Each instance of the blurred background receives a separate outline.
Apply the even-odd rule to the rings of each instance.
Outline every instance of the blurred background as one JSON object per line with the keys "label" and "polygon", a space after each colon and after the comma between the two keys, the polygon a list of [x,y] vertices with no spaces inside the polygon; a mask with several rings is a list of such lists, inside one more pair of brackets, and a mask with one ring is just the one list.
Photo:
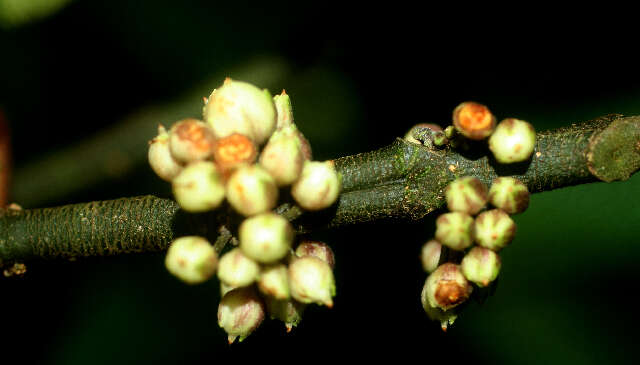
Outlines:
{"label": "blurred background", "polygon": [[[261,3],[198,1],[166,1],[0,0],[0,117],[9,126],[13,164],[10,200],[29,208],[147,194],[170,198],[170,187],[155,176],[146,163],[147,141],[153,137],[158,124],[201,115],[202,99],[227,76],[254,83],[275,93],[285,89],[292,99],[296,123],[313,145],[315,159],[329,159],[383,147],[419,122],[447,124],[454,106],[469,99],[487,104],[499,119],[512,116],[531,121],[539,131],[611,113],[640,114],[640,76],[633,50],[637,33],[622,16],[601,11],[591,17],[537,6],[526,11],[460,6],[441,10],[394,6],[347,8],[347,4]],[[298,328],[286,335],[283,324],[268,320],[243,343],[227,346],[224,331],[216,325],[218,286],[215,281],[195,287],[184,286],[165,271],[162,254],[32,263],[23,278],[0,278],[0,321],[5,339],[0,343],[3,359],[17,354],[22,363],[59,364],[170,364],[209,363],[260,356],[263,360],[296,361],[369,360],[385,355],[434,363],[439,361],[502,364],[633,363],[639,319],[633,298],[637,285],[640,224],[640,176],[624,182],[590,184],[533,195],[529,210],[515,218],[519,231],[513,244],[502,253],[503,265],[496,294],[481,305],[473,302],[446,334],[427,318],[420,305],[420,291],[425,279],[418,257],[421,245],[433,236],[435,216],[416,222],[381,222],[317,233],[335,249],[338,293],[334,309],[310,308]]]}

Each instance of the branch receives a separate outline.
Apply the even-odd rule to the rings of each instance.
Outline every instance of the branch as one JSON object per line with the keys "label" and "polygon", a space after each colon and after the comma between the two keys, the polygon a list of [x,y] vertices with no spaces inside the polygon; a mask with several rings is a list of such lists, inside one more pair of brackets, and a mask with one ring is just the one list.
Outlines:
{"label": "branch", "polygon": [[[536,146],[531,161],[503,166],[494,160],[484,144],[477,144],[466,152],[449,148],[439,149],[398,140],[381,149],[335,160],[336,166],[343,177],[343,190],[337,204],[331,209],[319,212],[304,212],[291,201],[283,204],[275,210],[291,220],[299,232],[391,218],[417,220],[443,205],[445,186],[457,177],[472,175],[489,185],[496,176],[514,176],[524,182],[531,192],[539,192],[567,186],[598,181],[624,180],[640,167],[640,117],[623,117],[619,115],[609,115],[569,127],[537,134]],[[0,265],[37,258],[70,258],[165,250],[174,237],[189,234],[206,236],[220,248],[229,240],[241,218],[227,206],[206,214],[190,214],[182,211],[173,200],[146,196],[39,209],[21,210],[10,209],[0,210]]]}

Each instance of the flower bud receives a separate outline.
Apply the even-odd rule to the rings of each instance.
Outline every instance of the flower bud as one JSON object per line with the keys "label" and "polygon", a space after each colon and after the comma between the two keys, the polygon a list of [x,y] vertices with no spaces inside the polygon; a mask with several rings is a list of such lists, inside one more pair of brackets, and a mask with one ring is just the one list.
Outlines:
{"label": "flower bud", "polygon": [[258,145],[263,144],[276,128],[276,109],[270,94],[248,83],[227,79],[223,86],[213,91],[204,107],[203,112],[205,121],[211,126],[216,137],[221,138],[237,133],[247,136]]}
{"label": "flower bud", "polygon": [[156,174],[162,179],[166,181],[170,181],[182,171],[183,167],[171,154],[169,146],[169,135],[166,131],[163,126],[158,126],[158,136],[153,139],[149,142],[148,160],[151,167]]}
{"label": "flower bud", "polygon": [[165,261],[165,266],[169,272],[183,281],[189,284],[196,284],[201,283],[207,280],[215,273],[218,262],[218,256],[214,248],[206,239],[196,236],[186,236],[175,239],[168,249]]}
{"label": "flower bud", "polygon": [[500,270],[501,262],[499,255],[495,252],[487,248],[475,246],[464,257],[460,265],[463,274],[468,280],[473,282],[482,287],[485,287],[496,278]]}
{"label": "flower bud", "polygon": [[207,161],[198,161],[190,164],[177,176],[172,181],[173,194],[176,200],[184,211],[193,212],[203,212],[217,208],[223,202],[225,195],[225,189],[222,177],[214,163]]}
{"label": "flower bud", "polygon": [[289,265],[289,280],[291,295],[294,299],[302,303],[314,303],[323,304],[331,308],[333,305],[332,297],[335,296],[335,285],[333,273],[329,264],[316,257],[308,256],[296,259]]}
{"label": "flower bud", "polygon": [[439,125],[431,123],[419,123],[415,125],[405,134],[405,135],[403,139],[411,143],[418,144],[422,144],[422,142],[417,139],[413,136],[414,131],[418,130],[420,128],[428,128],[434,131],[442,131],[442,129]]}
{"label": "flower bud", "polygon": [[527,209],[529,202],[529,192],[525,184],[519,180],[511,177],[499,177],[494,180],[489,191],[489,201],[496,207],[501,209],[510,214],[520,213]]}
{"label": "flower bud", "polygon": [[332,205],[337,199],[341,189],[341,179],[335,169],[333,161],[318,162],[314,161],[306,161],[299,179],[292,185],[291,194],[299,205],[303,208],[309,210],[318,210],[326,208]]}
{"label": "flower bud", "polygon": [[240,248],[234,248],[222,256],[220,259],[217,273],[219,280],[232,287],[243,287],[251,284],[258,278],[260,271],[260,266],[253,260],[245,256],[242,252]]}
{"label": "flower bud", "polygon": [[473,102],[465,102],[460,104],[454,109],[453,116],[453,123],[457,131],[466,137],[473,140],[481,140],[492,134],[495,128],[496,120],[494,116],[487,107],[481,104]]}
{"label": "flower bud", "polygon": [[278,130],[273,134],[264,148],[260,156],[260,164],[269,172],[276,182],[278,186],[290,185],[298,179],[301,173],[305,161],[305,157],[302,150],[301,141],[297,134],[297,129],[293,126],[289,126]]}
{"label": "flower bud", "polygon": [[535,143],[535,131],[532,125],[525,121],[512,118],[508,118],[500,122],[489,140],[489,148],[493,153],[496,160],[501,163],[511,163],[520,162],[528,160],[534,151]]}
{"label": "flower bud", "polygon": [[284,89],[281,94],[273,96],[273,100],[276,108],[277,114],[277,129],[292,125],[294,121],[292,110],[292,106],[290,98],[288,94],[287,95]]}
{"label": "flower bud", "polygon": [[452,309],[468,299],[473,289],[462,273],[460,266],[452,263],[446,263],[441,265],[429,275],[423,288],[423,294],[426,298],[427,303],[432,307],[441,309],[445,311]]}
{"label": "flower bud", "polygon": [[183,163],[187,163],[199,160],[204,160],[211,156],[215,140],[213,132],[206,123],[193,118],[189,118],[178,122],[173,125],[169,133],[170,139],[170,147],[172,155],[179,161]]}
{"label": "flower bud", "polygon": [[442,244],[454,250],[462,250],[470,246],[473,242],[474,235],[473,228],[473,218],[466,213],[458,212],[453,212],[440,215],[436,220],[436,229],[435,238]]}
{"label": "flower bud", "polygon": [[476,217],[475,224],[475,241],[481,246],[496,251],[498,251],[507,245],[513,240],[516,230],[516,226],[514,222],[507,213],[499,209],[491,209],[480,214]]}
{"label": "flower bud", "polygon": [[457,315],[453,309],[451,310],[445,311],[439,308],[433,307],[428,303],[426,292],[426,286],[422,289],[421,298],[422,305],[429,319],[440,322],[441,329],[446,332],[448,327],[454,323],[457,317]]}
{"label": "flower bud", "polygon": [[430,273],[434,271],[438,266],[440,259],[441,255],[442,245],[436,240],[431,240],[423,245],[421,252],[421,260],[423,268],[425,271]]}
{"label": "flower bud", "polygon": [[228,340],[229,344],[233,343],[238,336],[240,343],[255,330],[261,323],[265,316],[265,307],[262,301],[252,287],[245,288],[238,288],[231,291],[224,295],[219,304],[217,317],[219,326],[224,329],[228,336]]}
{"label": "flower bud", "polygon": [[246,256],[260,263],[273,263],[285,257],[289,251],[294,237],[293,229],[287,219],[275,213],[268,212],[256,215],[246,219],[242,222],[239,228],[239,235],[240,247]]}
{"label": "flower bud", "polygon": [[231,134],[231,135],[218,139],[213,149],[214,160],[221,170],[226,172],[243,164],[251,164],[256,160],[257,154],[257,149],[253,142],[246,136],[239,134]]}
{"label": "flower bud", "polygon": [[300,243],[296,249],[295,254],[297,257],[312,256],[320,259],[326,262],[333,269],[335,265],[335,261],[334,254],[330,246],[323,242],[315,241],[311,241],[305,240]]}
{"label": "flower bud", "polygon": [[286,265],[283,264],[267,265],[263,267],[258,282],[258,287],[262,293],[263,293],[274,298],[282,300],[289,299],[290,295],[288,280],[288,271]]}
{"label": "flower bud", "polygon": [[284,322],[288,334],[291,331],[293,327],[297,326],[301,320],[306,304],[301,303],[291,299],[287,300],[279,300],[272,297],[265,298],[267,311],[272,319],[276,318]]}
{"label": "flower bud", "polygon": [[249,216],[268,211],[275,207],[278,196],[278,190],[275,181],[268,172],[258,165],[246,165],[235,170],[227,182],[226,191],[228,201],[234,209],[245,216]]}
{"label": "flower bud", "polygon": [[488,189],[479,179],[469,176],[465,176],[457,179],[450,183],[445,190],[445,196],[447,201],[448,209],[451,211],[463,212],[472,215],[474,215],[484,208],[488,200]]}

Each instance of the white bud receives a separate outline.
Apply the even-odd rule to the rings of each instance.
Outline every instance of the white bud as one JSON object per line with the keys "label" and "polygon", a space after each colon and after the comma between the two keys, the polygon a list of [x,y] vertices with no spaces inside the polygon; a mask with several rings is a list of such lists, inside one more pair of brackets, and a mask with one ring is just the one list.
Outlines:
{"label": "white bud", "polygon": [[310,210],[317,210],[324,209],[332,205],[338,198],[341,188],[341,180],[335,169],[333,161],[318,162],[314,161],[306,161],[303,168],[300,178],[292,185],[291,194],[299,205],[305,209]]}
{"label": "white bud", "polygon": [[165,265],[169,272],[188,284],[196,284],[201,283],[209,279],[215,272],[218,261],[218,256],[213,247],[206,239],[196,236],[185,236],[174,240],[168,249],[165,261]]}
{"label": "white bud", "polygon": [[273,263],[285,257],[290,250],[294,235],[293,229],[288,221],[283,217],[277,214],[268,212],[270,213],[264,213],[245,219],[240,226],[239,231],[239,235],[240,247],[246,256],[260,263]]}
{"label": "white bud", "polygon": [[232,287],[243,287],[251,284],[258,278],[260,270],[260,266],[253,260],[245,256],[240,248],[235,248],[223,255],[220,259],[218,267],[218,278],[226,284]]}
{"label": "white bud", "polygon": [[153,139],[149,142],[148,159],[150,165],[154,172],[162,179],[166,181],[170,181],[182,171],[183,167],[171,154],[169,144],[169,136],[164,127],[160,126],[158,128],[158,136]]}

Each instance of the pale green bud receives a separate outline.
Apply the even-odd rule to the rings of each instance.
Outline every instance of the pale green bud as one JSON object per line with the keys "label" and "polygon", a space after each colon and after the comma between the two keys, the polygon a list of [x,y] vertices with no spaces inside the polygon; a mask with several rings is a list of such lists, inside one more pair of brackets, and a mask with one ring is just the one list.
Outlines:
{"label": "pale green bud", "polygon": [[217,208],[223,202],[225,195],[225,188],[222,177],[214,163],[207,161],[198,161],[190,164],[177,176],[172,181],[173,194],[176,200],[182,209],[189,212],[203,212]]}
{"label": "pale green bud", "polygon": [[278,196],[278,189],[274,180],[266,170],[258,165],[245,165],[234,171],[227,183],[226,189],[227,199],[234,209],[245,216],[249,216],[268,211],[275,207]]}
{"label": "pale green bud", "polygon": [[169,133],[170,139],[170,147],[172,155],[179,161],[185,163],[206,159],[212,156],[214,146],[216,142],[213,132],[207,124],[196,119],[190,118],[178,122],[173,125]]}
{"label": "pale green bud", "polygon": [[534,151],[535,143],[535,131],[532,125],[525,121],[512,118],[508,118],[500,122],[496,128],[495,132],[491,136],[489,140],[489,148],[493,153],[496,160],[501,163],[512,163],[525,161],[529,159]]}
{"label": "pale green bud", "polygon": [[311,241],[305,240],[300,243],[297,247],[295,253],[297,257],[311,256],[316,257],[328,263],[331,268],[333,269],[335,265],[335,259],[333,251],[330,246],[323,242],[315,241]]}
{"label": "pale green bud", "polygon": [[336,293],[334,278],[331,268],[327,263],[315,257],[309,256],[295,259],[289,266],[289,280],[291,295],[294,299],[302,303],[314,303],[326,305],[331,308],[333,304],[332,298]]}
{"label": "pale green bud", "polygon": [[275,318],[284,322],[288,334],[291,331],[293,327],[297,326],[301,320],[306,304],[298,302],[292,299],[286,300],[279,300],[272,297],[265,298],[267,311],[272,319]]}
{"label": "pale green bud", "polygon": [[261,153],[259,161],[262,166],[267,170],[274,179],[278,186],[290,185],[298,179],[301,173],[305,161],[305,157],[302,150],[301,141],[297,134],[299,134],[293,125],[282,129],[277,130],[271,137]]}
{"label": "pale green bud", "polygon": [[511,177],[499,177],[494,180],[489,191],[489,201],[496,207],[501,209],[510,214],[520,213],[526,210],[529,204],[529,192],[526,185],[519,180]]}
{"label": "pale green bud", "polygon": [[462,273],[460,266],[452,263],[446,263],[441,265],[429,275],[423,288],[423,295],[426,299],[427,303],[432,307],[441,309],[445,311],[449,310],[461,304],[467,300],[471,294],[473,288]]}
{"label": "pale green bud", "polygon": [[186,283],[191,284],[197,284],[205,281],[215,274],[216,269],[218,262],[218,256],[214,248],[206,239],[196,236],[187,236],[178,238],[172,242],[168,249],[165,261],[165,265],[168,271],[175,276]]}
{"label": "pale green bud", "polygon": [[499,209],[491,209],[480,214],[476,217],[475,224],[475,241],[481,246],[496,251],[498,251],[506,246],[513,240],[516,230],[516,226],[514,222],[507,213]]}
{"label": "pale green bud", "polygon": [[422,305],[429,319],[440,322],[441,329],[446,332],[448,327],[454,323],[457,318],[457,314],[456,314],[454,309],[449,310],[445,311],[439,308],[433,307],[428,302],[426,290],[426,286],[424,286],[421,295],[421,299]]}
{"label": "pale green bud", "polygon": [[265,316],[265,306],[255,291],[253,287],[247,287],[245,288],[238,288],[226,293],[219,303],[217,316],[219,326],[224,329],[228,336],[228,340],[229,344],[233,343],[238,336],[240,343],[255,330],[261,323]]}
{"label": "pale green bud", "polygon": [[474,215],[484,208],[488,200],[488,189],[479,179],[469,176],[458,178],[449,184],[445,190],[445,196],[447,201],[448,209],[451,211],[463,212],[472,215]]}
{"label": "pale green bud", "polygon": [[453,124],[458,132],[459,132],[466,137],[473,140],[481,140],[491,135],[494,130],[496,122],[496,118],[494,116],[486,106],[475,102],[465,102],[460,104],[454,109],[453,116]]}
{"label": "pale green bud", "polygon": [[441,257],[442,245],[436,240],[431,240],[423,245],[420,256],[423,268],[425,271],[430,273],[434,271],[438,266]]}
{"label": "pale green bud", "polygon": [[470,215],[460,212],[452,212],[440,215],[436,220],[436,229],[435,238],[442,244],[454,250],[463,250],[470,246],[473,242],[474,236],[474,220]]}
{"label": "pale green bud", "polygon": [[158,128],[158,136],[149,141],[148,160],[153,171],[162,179],[166,181],[170,181],[178,175],[183,170],[183,166],[171,155],[169,144],[169,135],[161,124]]}
{"label": "pale green bud", "polygon": [[213,91],[204,107],[203,112],[205,121],[211,126],[216,137],[221,138],[237,133],[247,136],[259,146],[266,141],[276,128],[276,109],[270,94],[266,90],[262,90],[248,83],[227,79],[221,87]]}
{"label": "pale green bud", "polygon": [[303,208],[309,210],[318,210],[326,208],[332,205],[338,198],[341,188],[341,179],[335,169],[333,161],[318,162],[314,161],[306,161],[303,168],[302,173],[298,180],[292,185],[291,194],[299,205]]}
{"label": "pale green bud", "polygon": [[260,267],[258,263],[251,259],[245,256],[240,248],[234,248],[225,254],[220,258],[217,273],[219,280],[232,287],[243,287],[251,284],[258,278],[260,271]]}
{"label": "pale green bud", "polygon": [[290,293],[288,279],[288,270],[285,264],[277,264],[273,265],[268,265],[263,267],[258,282],[258,287],[262,293],[263,293],[274,298],[282,300],[289,299]]}
{"label": "pale green bud", "polygon": [[268,212],[256,215],[252,217],[245,219],[239,227],[239,235],[240,247],[246,256],[260,263],[273,263],[285,257],[289,251],[294,237],[293,229],[287,219],[275,213]]}
{"label": "pale green bud", "polygon": [[284,89],[281,94],[273,96],[273,100],[276,108],[277,114],[277,130],[287,126],[294,124],[294,120],[292,110],[292,106],[290,98],[288,94],[287,95]]}
{"label": "pale green bud", "polygon": [[499,255],[495,252],[487,248],[475,246],[464,257],[461,263],[461,268],[462,272],[467,279],[482,287],[486,287],[491,282],[496,279],[501,267],[501,261]]}

